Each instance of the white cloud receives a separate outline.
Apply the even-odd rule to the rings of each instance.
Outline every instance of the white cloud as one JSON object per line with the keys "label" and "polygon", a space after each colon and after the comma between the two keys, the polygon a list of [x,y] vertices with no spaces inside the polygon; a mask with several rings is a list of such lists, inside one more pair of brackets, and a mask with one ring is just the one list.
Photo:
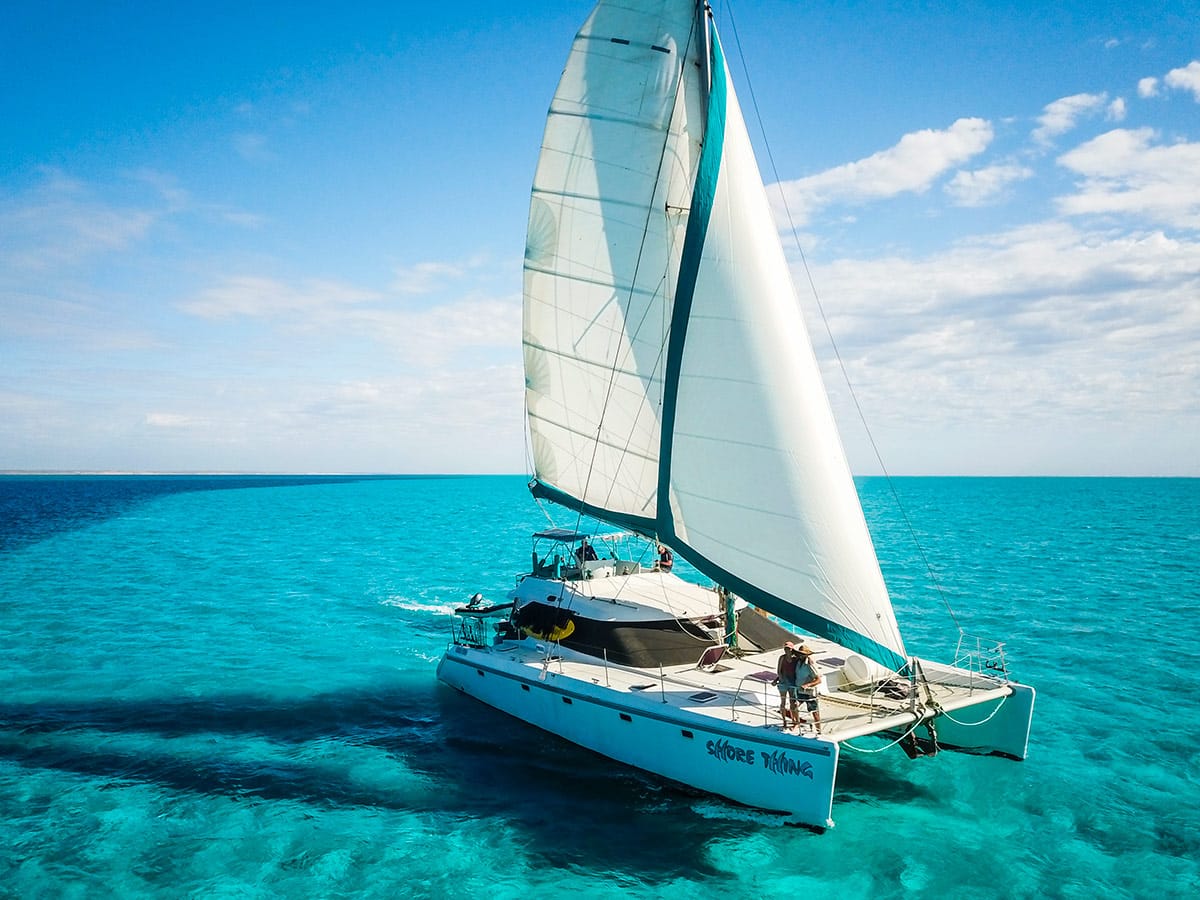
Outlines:
{"label": "white cloud", "polygon": [[1179,142],[1167,145],[1154,145],[1155,132],[1147,127],[1135,130],[1116,129],[1101,135],[1060,156],[1057,163],[1084,177],[1075,194],[1058,198],[1058,208],[1066,215],[1109,214],[1131,215],[1141,220],[1181,228],[1200,228],[1200,143]]}
{"label": "white cloud", "polygon": [[923,193],[940,176],[986,149],[993,137],[993,127],[986,119],[964,118],[956,121],[946,130],[927,129],[904,135],[896,145],[863,159],[840,166],[815,175],[780,184],[795,225],[801,224],[821,208],[838,203],[856,204],[909,192]]}
{"label": "white cloud", "polygon": [[341,379],[309,376],[300,370],[272,378],[260,375],[225,392],[212,382],[188,386],[175,412],[148,414],[139,451],[160,459],[170,451],[182,454],[176,467],[185,470],[311,471],[314,467],[344,472],[381,471],[429,472],[522,471],[523,432],[520,414],[523,384],[519,359],[504,365],[405,373],[379,372],[368,377]]}
{"label": "white cloud", "polygon": [[1108,107],[1106,113],[1107,120],[1119,122],[1123,121],[1126,115],[1126,104],[1123,98],[1118,97],[1111,102]]}
{"label": "white cloud", "polygon": [[1146,77],[1139,80],[1137,86],[1137,90],[1139,97],[1146,98],[1157,96],[1158,92],[1158,79],[1154,77]]}
{"label": "white cloud", "polygon": [[217,214],[221,220],[237,227],[253,230],[262,228],[267,221],[266,217],[260,214],[252,213],[241,210],[221,209]]}
{"label": "white cloud", "polygon": [[466,269],[463,265],[440,262],[424,262],[408,267],[397,268],[391,288],[401,293],[410,294],[426,294],[444,286],[445,284],[462,278]]}
{"label": "white cloud", "polygon": [[1095,94],[1080,93],[1056,100],[1044,107],[1042,115],[1038,118],[1039,126],[1031,134],[1035,142],[1044,145],[1049,145],[1054,137],[1065,133],[1074,128],[1080,118],[1097,110],[1107,102],[1107,93]]}
{"label": "white cloud", "polygon": [[1110,38],[1105,41],[1104,45],[1105,49],[1114,49],[1120,45],[1120,40],[1115,38]]}
{"label": "white cloud", "polygon": [[1164,78],[1164,83],[1172,88],[1190,91],[1198,103],[1200,103],[1200,61],[1192,61],[1187,66],[1171,70]]}
{"label": "white cloud", "polygon": [[[1173,434],[1200,430],[1200,368],[1195,351],[1200,339],[1200,242],[1170,238],[1158,231],[1117,234],[1079,230],[1065,223],[1044,223],[962,241],[927,258],[842,259],[813,267],[857,395],[894,471],[968,471],[989,457],[994,471],[1078,471],[1082,461],[1071,455],[1049,456],[1062,437],[1088,433],[1131,436],[1150,444],[1166,428]],[[1120,459],[1100,447],[1090,454],[1089,473],[1110,474],[1138,459],[1151,472],[1159,465],[1178,474],[1181,448],[1162,445]],[[831,370],[826,378],[843,421],[854,417],[839,374]],[[869,457],[865,443],[847,428],[851,455],[860,471]],[[900,447],[890,445],[888,435],[899,435]]]}
{"label": "white cloud", "polygon": [[75,265],[97,256],[127,249],[147,237],[153,226],[167,213],[159,196],[157,204],[120,205],[100,199],[81,183],[51,171],[43,184],[7,203],[0,201],[0,232],[5,238],[0,244],[0,267],[9,270],[42,271]]}
{"label": "white cloud", "polygon": [[237,153],[244,159],[251,162],[264,162],[274,159],[274,155],[269,148],[266,136],[258,133],[242,133],[233,136],[233,146]]}
{"label": "white cloud", "polygon": [[[301,335],[319,343],[320,351],[329,356],[343,346],[351,356],[361,355],[361,342],[381,343],[395,351],[394,359],[405,369],[446,364],[466,351],[487,348],[495,352],[517,354],[520,343],[521,302],[519,296],[498,299],[466,286],[459,294],[415,305],[411,295],[373,291],[333,281],[306,280],[294,284],[267,277],[243,275],[230,277],[178,305],[187,314],[211,320],[261,319],[290,336],[294,343]],[[297,359],[305,352],[296,348]]]}
{"label": "white cloud", "polygon": [[181,304],[181,309],[189,314],[209,319],[237,317],[271,318],[291,314],[344,306],[376,299],[379,294],[339,283],[313,280],[296,287],[268,277],[243,275],[229,277],[216,286],[201,291],[196,297]]}
{"label": "white cloud", "polygon": [[1012,164],[1005,164],[985,167],[977,170],[957,172],[952,180],[945,185],[945,189],[956,205],[972,207],[985,205],[1003,196],[1004,191],[1010,184],[1033,177],[1034,172],[1031,168]]}
{"label": "white cloud", "polygon": [[203,425],[204,423],[192,417],[174,413],[152,412],[145,415],[145,424],[157,428],[176,429],[191,428]]}

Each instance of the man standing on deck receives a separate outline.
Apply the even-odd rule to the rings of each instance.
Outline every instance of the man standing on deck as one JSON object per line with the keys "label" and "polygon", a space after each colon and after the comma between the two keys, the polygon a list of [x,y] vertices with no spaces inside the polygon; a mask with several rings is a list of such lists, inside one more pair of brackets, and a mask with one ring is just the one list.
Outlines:
{"label": "man standing on deck", "polygon": [[789,641],[784,644],[783,651],[777,663],[777,676],[776,681],[781,699],[780,714],[783,720],[785,729],[799,726],[799,718],[796,700],[796,675],[799,658],[796,654],[794,644]]}
{"label": "man standing on deck", "polygon": [[[821,733],[820,715],[817,697],[817,691],[822,678],[811,660],[812,650],[804,643],[795,649],[797,663],[795,669],[795,683],[797,687],[794,697],[811,712],[815,733]],[[797,727],[801,722],[798,710],[793,706]]]}

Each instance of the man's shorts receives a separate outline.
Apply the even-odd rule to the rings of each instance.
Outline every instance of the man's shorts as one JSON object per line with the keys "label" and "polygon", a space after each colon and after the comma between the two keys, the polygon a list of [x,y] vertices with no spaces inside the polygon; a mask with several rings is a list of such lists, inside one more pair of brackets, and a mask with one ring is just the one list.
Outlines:
{"label": "man's shorts", "polygon": [[814,711],[818,710],[818,703],[816,695],[808,691],[803,690],[799,688],[794,688],[794,694],[799,702],[803,704],[808,711]]}

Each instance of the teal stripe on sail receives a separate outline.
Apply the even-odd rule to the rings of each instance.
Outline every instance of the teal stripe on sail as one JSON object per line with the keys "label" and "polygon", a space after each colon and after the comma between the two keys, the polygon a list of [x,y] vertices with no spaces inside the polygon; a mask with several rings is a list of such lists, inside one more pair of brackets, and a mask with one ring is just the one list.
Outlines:
{"label": "teal stripe on sail", "polygon": [[815,635],[826,638],[851,651],[872,659],[894,672],[906,669],[907,660],[893,650],[847,627],[810,612],[777,597],[726,571],[687,545],[677,540],[671,543],[675,551],[699,571],[755,606]]}
{"label": "teal stripe on sail", "polygon": [[657,523],[653,518],[636,516],[608,510],[601,507],[586,503],[571,495],[534,479],[529,486],[530,492],[535,498],[544,499],[579,513],[593,517],[651,538],[657,538]]}
{"label": "teal stripe on sail", "polygon": [[[687,330],[701,259],[719,177],[724,143],[727,103],[725,61],[715,29],[706,20],[711,42],[711,81],[704,137],[681,256],[680,267],[672,314],[664,381],[658,488],[658,527],[660,538],[672,543],[676,537],[670,505],[671,458],[677,409],[678,387]],[[698,14],[708,20],[701,3]]]}

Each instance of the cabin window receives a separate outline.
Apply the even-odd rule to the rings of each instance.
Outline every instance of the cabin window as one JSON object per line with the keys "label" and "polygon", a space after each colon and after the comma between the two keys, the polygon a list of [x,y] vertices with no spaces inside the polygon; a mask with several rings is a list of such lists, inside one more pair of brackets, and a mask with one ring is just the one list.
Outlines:
{"label": "cabin window", "polygon": [[571,705],[573,702],[571,698],[564,696],[563,695],[562,700],[565,704]]}
{"label": "cabin window", "polygon": [[531,690],[530,689],[529,685],[525,684],[521,684],[522,691],[523,690],[527,692]]}
{"label": "cabin window", "polygon": [[692,731],[686,730],[681,730],[681,735],[685,738],[689,739],[693,739],[694,735]]}
{"label": "cabin window", "polygon": [[628,714],[624,713],[620,713],[621,720],[628,722],[632,722],[632,717]]}

